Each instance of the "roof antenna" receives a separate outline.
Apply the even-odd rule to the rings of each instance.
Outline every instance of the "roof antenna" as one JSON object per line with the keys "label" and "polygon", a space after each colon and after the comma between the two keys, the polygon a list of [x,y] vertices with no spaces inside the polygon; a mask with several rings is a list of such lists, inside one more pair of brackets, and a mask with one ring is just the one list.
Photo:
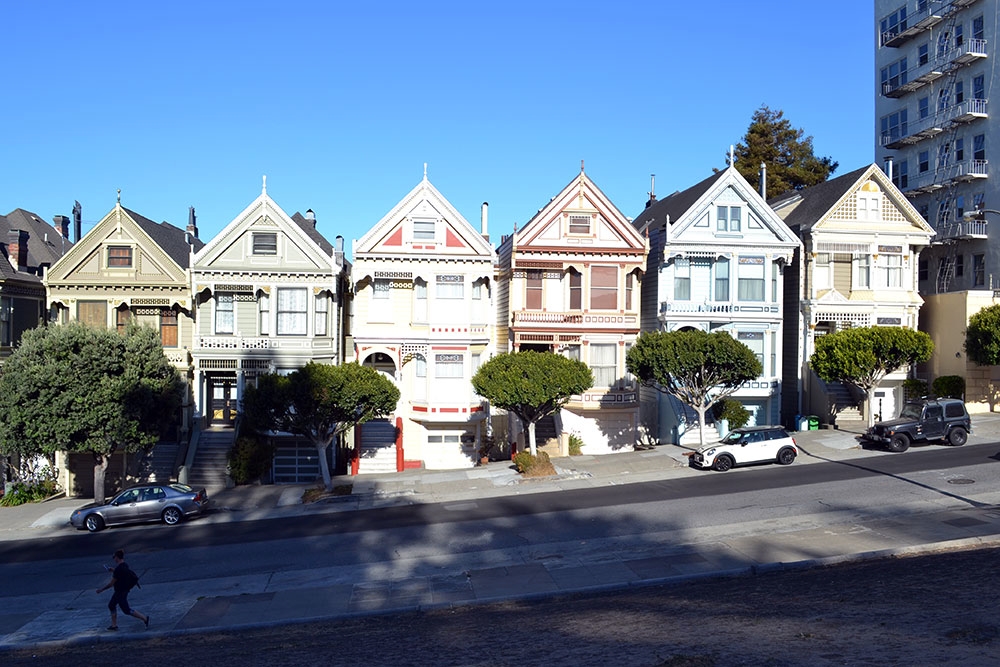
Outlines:
{"label": "roof antenna", "polygon": [[585,160],[581,159],[581,173],[585,172],[584,171],[584,161]]}
{"label": "roof antenna", "polygon": [[117,202],[120,206],[121,198],[121,190],[119,187],[117,190]]}
{"label": "roof antenna", "polygon": [[426,161],[423,165],[423,178],[426,182],[427,178],[427,165]]}
{"label": "roof antenna", "polygon": [[735,165],[734,146],[730,144],[729,157],[729,166],[731,167]]}
{"label": "roof antenna", "polygon": [[262,194],[266,194],[266,175],[263,175],[262,180]]}

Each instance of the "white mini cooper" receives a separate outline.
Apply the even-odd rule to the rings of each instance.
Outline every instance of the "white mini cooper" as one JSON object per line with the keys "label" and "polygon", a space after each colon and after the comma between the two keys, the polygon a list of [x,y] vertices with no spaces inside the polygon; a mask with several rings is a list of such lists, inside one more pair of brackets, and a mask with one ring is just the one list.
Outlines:
{"label": "white mini cooper", "polygon": [[737,465],[768,462],[776,462],[783,465],[792,464],[798,453],[796,443],[782,426],[756,426],[733,429],[718,443],[701,448],[690,456],[690,465],[700,468],[711,468],[717,471],[726,471]]}

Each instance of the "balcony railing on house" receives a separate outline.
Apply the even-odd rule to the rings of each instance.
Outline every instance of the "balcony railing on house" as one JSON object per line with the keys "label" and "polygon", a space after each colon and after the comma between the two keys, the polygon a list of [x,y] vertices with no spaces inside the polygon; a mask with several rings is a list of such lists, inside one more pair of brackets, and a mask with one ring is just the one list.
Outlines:
{"label": "balcony railing on house", "polygon": [[914,144],[937,135],[955,125],[971,122],[980,118],[987,118],[987,99],[969,99],[948,107],[926,117],[907,124],[891,132],[883,133],[880,137],[880,143],[884,148],[895,149]]}
{"label": "balcony railing on house", "polygon": [[916,2],[905,3],[901,8],[879,20],[876,27],[879,31],[881,46],[898,47],[933,27],[962,9],[979,0],[952,0],[948,3],[937,0],[916,0]]}
{"label": "balcony railing on house", "polygon": [[948,222],[939,225],[932,241],[937,242],[960,240],[987,239],[987,222],[983,220],[961,220]]}
{"label": "balcony railing on house", "polygon": [[882,94],[887,97],[898,98],[911,92],[918,90],[956,69],[969,64],[976,60],[988,57],[986,39],[967,39],[961,44],[947,51],[938,54],[931,58],[927,62],[908,69],[891,78],[882,84]]}
{"label": "balcony railing on house", "polygon": [[326,349],[332,348],[332,340],[328,338],[312,338],[308,336],[297,336],[279,337],[257,336],[252,337],[242,336],[195,336],[193,343],[193,350],[243,351],[254,350],[270,350],[279,349],[288,351]]}
{"label": "balcony railing on house", "polygon": [[762,302],[758,303],[748,302],[735,303],[727,302],[662,301],[659,309],[660,319],[668,319],[671,315],[684,314],[726,314],[735,317],[742,313],[748,316],[759,317],[763,313],[777,314],[781,311],[778,304]]}
{"label": "balcony railing on house", "polygon": [[988,178],[988,161],[972,159],[946,165],[909,178],[909,184],[905,194],[912,196],[933,192],[955,184]]}
{"label": "balcony railing on house", "polygon": [[587,328],[585,329],[618,328],[625,326],[639,326],[639,317],[637,313],[624,313],[612,311],[574,312],[558,312],[530,310],[513,311],[512,326],[516,328],[572,329]]}

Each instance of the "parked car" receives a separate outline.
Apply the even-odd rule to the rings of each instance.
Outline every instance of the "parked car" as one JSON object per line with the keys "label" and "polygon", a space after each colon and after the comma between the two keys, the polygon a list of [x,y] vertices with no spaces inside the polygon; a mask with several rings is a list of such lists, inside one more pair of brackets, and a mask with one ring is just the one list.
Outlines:
{"label": "parked car", "polygon": [[783,465],[792,464],[798,453],[796,442],[782,426],[755,426],[738,428],[729,432],[719,443],[700,448],[689,459],[692,466],[700,468],[711,468],[717,471],[726,471],[737,465],[768,462],[776,462]]}
{"label": "parked car", "polygon": [[861,436],[860,440],[885,445],[891,452],[905,452],[912,443],[940,440],[955,446],[965,445],[972,430],[970,417],[963,400],[950,398],[932,399],[925,398],[906,402],[903,407],[898,418],[876,423]]}
{"label": "parked car", "polygon": [[107,526],[157,521],[161,521],[169,525],[175,525],[185,518],[203,513],[208,505],[209,499],[205,489],[196,490],[186,485],[177,483],[167,484],[147,484],[131,487],[119,493],[109,503],[102,505],[91,503],[74,511],[70,520],[73,526],[81,530],[85,528],[92,532],[100,531]]}

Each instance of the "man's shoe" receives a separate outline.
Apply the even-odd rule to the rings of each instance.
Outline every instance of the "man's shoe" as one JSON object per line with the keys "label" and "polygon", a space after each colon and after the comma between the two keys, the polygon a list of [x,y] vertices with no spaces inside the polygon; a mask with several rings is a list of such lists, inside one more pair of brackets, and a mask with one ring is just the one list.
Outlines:
{"label": "man's shoe", "polygon": [[151,616],[147,615],[145,621],[144,621],[146,629],[148,629],[150,621],[150,617]]}
{"label": "man's shoe", "polygon": [[107,630],[112,631],[117,631],[119,627],[115,626],[109,626],[107,629]]}

